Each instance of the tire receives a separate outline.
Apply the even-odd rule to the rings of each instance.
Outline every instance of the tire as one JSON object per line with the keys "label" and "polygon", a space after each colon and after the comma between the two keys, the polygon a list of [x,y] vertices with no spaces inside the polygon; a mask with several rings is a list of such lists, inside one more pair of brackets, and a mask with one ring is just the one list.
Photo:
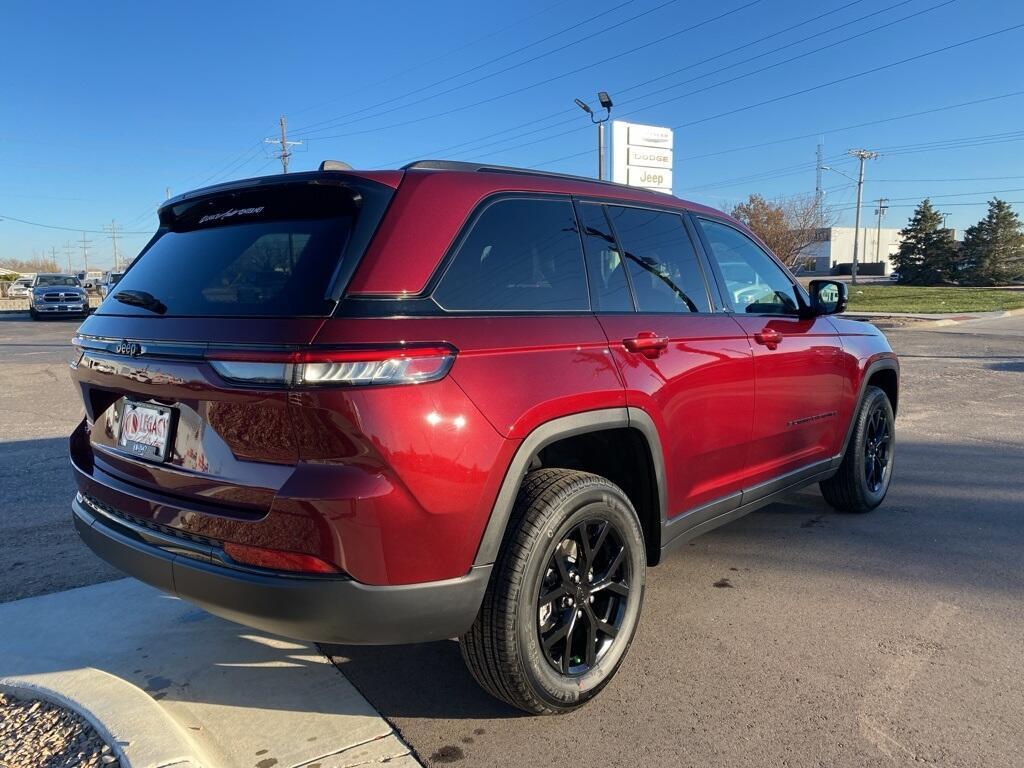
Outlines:
{"label": "tire", "polygon": [[473,677],[489,694],[531,714],[558,714],[573,711],[595,696],[611,680],[629,649],[641,613],[646,571],[646,552],[642,530],[633,506],[620,488],[598,475],[563,469],[542,469],[527,474],[520,488],[503,544],[475,623],[460,639],[461,654]]}
{"label": "tire", "polygon": [[35,309],[30,308],[29,311],[30,318],[32,321],[36,321],[40,319],[38,314]]}
{"label": "tire", "polygon": [[881,504],[887,493],[893,472],[895,443],[895,427],[892,406],[883,390],[873,386],[868,386],[855,417],[853,430],[839,469],[833,477],[819,484],[825,500],[836,510],[855,513],[868,512]]}

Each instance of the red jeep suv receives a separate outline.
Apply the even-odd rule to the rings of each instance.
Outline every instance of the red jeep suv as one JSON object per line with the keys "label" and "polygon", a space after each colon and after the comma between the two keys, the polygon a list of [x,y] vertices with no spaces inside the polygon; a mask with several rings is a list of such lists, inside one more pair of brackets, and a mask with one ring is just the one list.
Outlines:
{"label": "red jeep suv", "polygon": [[768,249],[742,225],[721,212],[642,189],[535,171],[426,160],[395,171],[358,172],[328,161],[317,171],[233,182],[184,194],[163,204],[155,236],[74,340],[80,354],[72,372],[87,414],[69,441],[78,490],[73,506],[76,529],[95,553],[127,573],[233,621],[293,638],[328,643],[408,644],[457,636],[472,676],[491,694],[531,713],[562,713],[583,704],[608,683],[627,652],[639,619],[647,571],[671,548],[812,482],[837,509],[862,513],[882,503],[892,475],[898,363],[883,335],[870,325],[837,317],[847,302],[843,283],[813,280],[806,293]]}

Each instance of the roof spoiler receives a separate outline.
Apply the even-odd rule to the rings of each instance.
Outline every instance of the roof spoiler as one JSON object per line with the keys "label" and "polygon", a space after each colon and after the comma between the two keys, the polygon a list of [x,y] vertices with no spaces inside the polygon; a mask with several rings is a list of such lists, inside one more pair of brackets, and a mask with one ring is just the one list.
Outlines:
{"label": "roof spoiler", "polygon": [[323,160],[319,166],[319,171],[349,171],[354,170],[352,166],[342,161],[334,160]]}

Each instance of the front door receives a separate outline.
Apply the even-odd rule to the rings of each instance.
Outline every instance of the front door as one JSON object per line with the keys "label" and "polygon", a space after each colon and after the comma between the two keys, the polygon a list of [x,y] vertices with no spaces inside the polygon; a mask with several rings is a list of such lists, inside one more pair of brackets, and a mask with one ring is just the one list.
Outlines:
{"label": "front door", "polygon": [[783,267],[749,236],[727,222],[712,218],[695,218],[718,273],[724,303],[747,334],[753,350],[756,385],[754,432],[747,461],[751,484],[767,481],[831,457],[840,438],[838,413],[844,379],[842,344],[833,324],[825,317],[802,316],[799,290]]}
{"label": "front door", "polygon": [[579,203],[578,210],[584,229],[592,302],[626,389],[627,405],[644,410],[656,423],[664,452],[667,492],[667,512],[670,519],[722,498],[736,495],[742,487],[753,416],[753,356],[745,333],[729,314],[714,313],[705,271],[680,213],[636,207]]}

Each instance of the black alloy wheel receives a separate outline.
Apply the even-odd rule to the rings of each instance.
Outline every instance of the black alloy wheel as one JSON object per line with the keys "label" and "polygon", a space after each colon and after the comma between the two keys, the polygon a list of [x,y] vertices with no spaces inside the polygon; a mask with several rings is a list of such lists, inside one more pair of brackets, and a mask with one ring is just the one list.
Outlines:
{"label": "black alloy wheel", "polygon": [[880,407],[875,407],[868,416],[864,445],[864,466],[865,480],[869,490],[873,493],[878,493],[886,480],[889,469],[889,452],[891,441],[891,432],[888,418],[884,410]]}
{"label": "black alloy wheel", "polygon": [[589,671],[608,652],[620,629],[628,600],[630,568],[629,553],[619,534],[607,519],[593,518],[581,522],[553,547],[537,601],[539,635],[545,657],[554,670],[564,675],[582,675]]}
{"label": "black alloy wheel", "polygon": [[495,565],[475,623],[459,640],[463,658],[476,681],[493,696],[533,714],[558,714],[574,710],[598,694],[611,681],[629,649],[641,614],[647,565],[644,531],[628,495],[606,478],[582,471],[545,467],[528,473],[520,487],[502,550]]}
{"label": "black alloy wheel", "polygon": [[895,453],[895,420],[891,402],[883,389],[868,385],[853,419],[850,436],[840,465],[834,475],[819,484],[825,500],[838,511],[863,513],[874,509],[884,500],[892,479]]}

